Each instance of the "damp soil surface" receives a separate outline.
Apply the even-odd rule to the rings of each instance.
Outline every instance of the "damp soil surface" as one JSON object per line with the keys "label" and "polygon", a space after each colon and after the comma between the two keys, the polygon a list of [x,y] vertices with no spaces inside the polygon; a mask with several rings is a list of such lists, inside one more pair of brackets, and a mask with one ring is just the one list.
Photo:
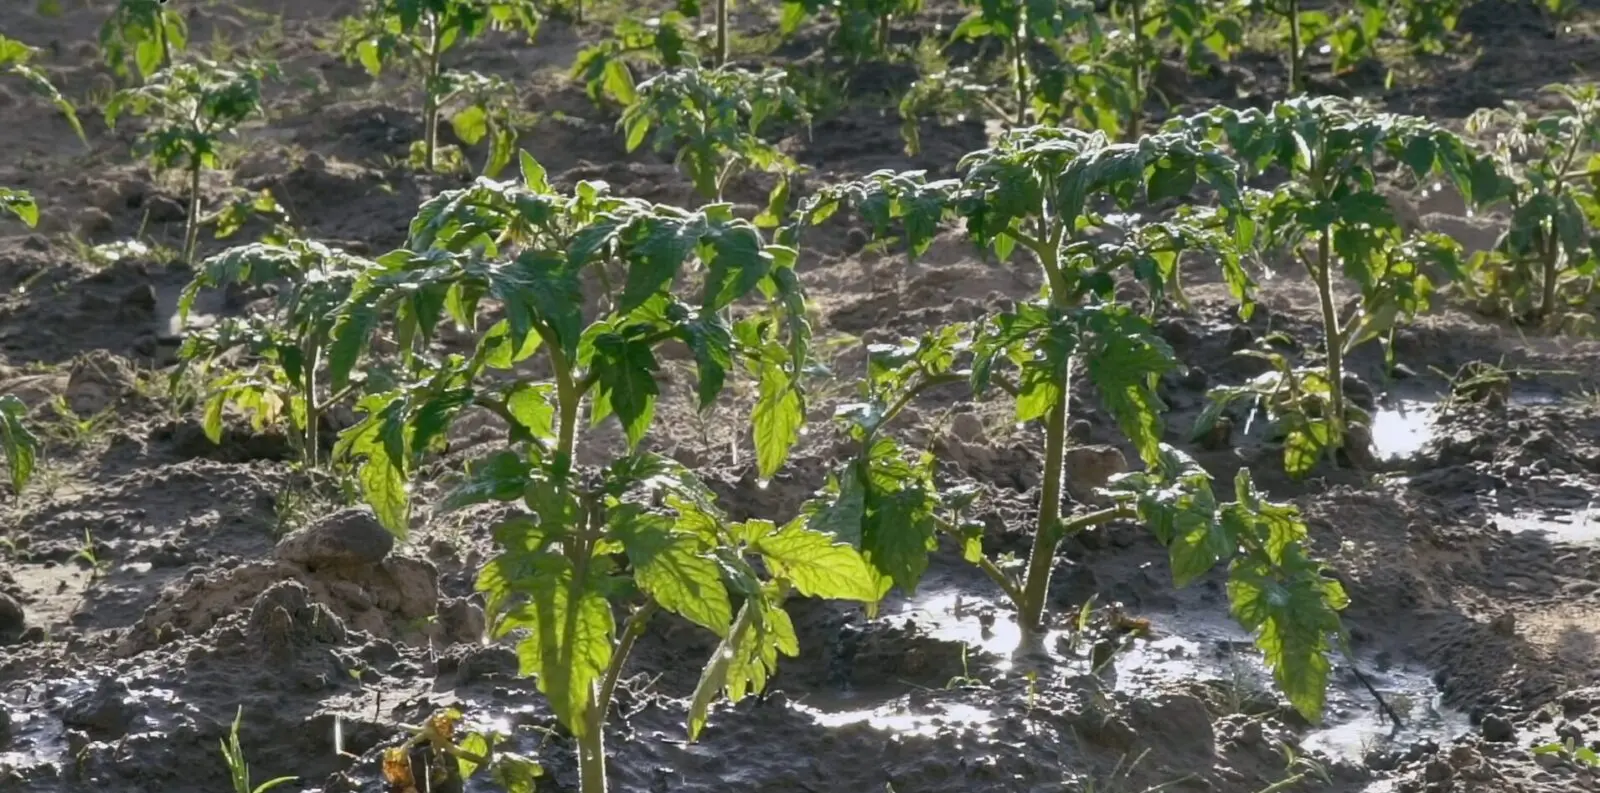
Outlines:
{"label": "damp soil surface", "polygon": [[[1218,579],[1174,590],[1161,549],[1137,526],[1109,525],[1063,547],[1051,586],[1052,631],[1025,642],[986,580],[942,547],[919,593],[885,602],[877,615],[819,602],[792,603],[803,653],[784,662],[766,694],[716,709],[701,742],[686,742],[685,705],[712,637],[660,618],[637,647],[608,736],[615,790],[738,793],[1028,791],[1600,791],[1595,772],[1531,748],[1563,738],[1600,746],[1600,344],[1525,334],[1440,303],[1395,339],[1396,371],[1374,347],[1352,357],[1353,389],[1375,414],[1373,458],[1294,482],[1281,475],[1280,448],[1241,412],[1226,444],[1189,441],[1206,385],[1238,383],[1258,372],[1233,351],[1283,330],[1305,346],[1288,352],[1309,363],[1319,345],[1315,291],[1287,269],[1264,279],[1261,310],[1241,324],[1219,285],[1192,274],[1193,310],[1160,325],[1185,367],[1163,387],[1170,441],[1189,449],[1223,482],[1244,465],[1273,497],[1293,501],[1308,516],[1315,546],[1348,590],[1352,658],[1336,662],[1325,721],[1307,724],[1275,692],[1249,639],[1231,621]],[[95,246],[134,240],[155,251],[179,244],[185,211],[177,181],[132,162],[127,129],[107,130],[94,111],[115,82],[100,60],[96,33],[111,1],[60,0],[60,15],[39,16],[26,1],[0,3],[0,31],[45,49],[42,66],[86,111],[86,147],[48,107],[11,82],[0,88],[0,183],[33,191],[45,217],[37,230],[0,221],[0,391],[24,399],[47,447],[42,473],[26,494],[5,493],[0,529],[0,791],[221,791],[230,785],[217,744],[242,708],[242,741],[256,781],[292,775],[299,790],[380,790],[377,754],[434,709],[453,705],[505,732],[546,767],[539,790],[575,790],[574,749],[507,647],[486,645],[471,580],[490,547],[488,513],[435,514],[436,482],[418,483],[418,526],[399,544],[347,505],[304,497],[283,436],[234,422],[217,445],[165,387],[183,332],[172,314],[189,272],[157,255],[95,253]],[[178,1],[201,52],[269,55],[283,66],[265,121],[252,123],[202,185],[208,198],[270,188],[306,235],[375,255],[398,245],[419,200],[465,183],[466,176],[419,176],[402,165],[419,128],[420,99],[389,78],[377,85],[322,46],[353,0]],[[1036,292],[1038,279],[1021,263],[995,264],[950,235],[917,261],[858,244],[863,232],[843,226],[806,240],[802,265],[830,375],[813,382],[815,424],[785,474],[760,483],[729,412],[698,422],[686,401],[663,404],[656,447],[694,465],[735,517],[791,518],[843,448],[824,420],[863,368],[862,346],[976,316]],[[1474,40],[1458,54],[1410,64],[1423,75],[1386,84],[1362,71],[1317,86],[1456,124],[1479,106],[1529,101],[1540,84],[1576,76],[1600,60],[1600,40],[1586,24],[1554,25],[1525,3],[1478,0],[1461,21]],[[627,194],[685,204],[693,189],[661,155],[625,152],[611,112],[596,109],[564,73],[579,48],[605,30],[550,21],[533,44],[497,39],[461,50],[461,64],[516,79],[534,119],[519,140],[563,184],[600,178]],[[991,551],[1026,553],[1044,443],[1036,428],[1017,428],[1003,406],[936,394],[912,418],[910,436],[937,454],[943,480],[981,489]],[[899,71],[864,66],[833,112],[783,142],[817,184],[886,167],[950,174],[959,155],[984,145],[982,124],[927,125],[920,157],[904,155],[892,107]],[[1168,87],[1180,106],[1265,102],[1283,87],[1283,68],[1265,53],[1222,66],[1209,81]],[[1420,224],[1484,243],[1500,219],[1466,216],[1459,201],[1429,189],[1411,197]],[[1444,376],[1475,360],[1514,372],[1511,387],[1487,400],[1452,397]],[[1115,444],[1106,414],[1086,406],[1073,433],[1084,444]],[[1286,751],[1319,761],[1328,777],[1270,788],[1289,776]],[[812,59],[827,30],[812,30],[766,59]],[[452,435],[451,465],[473,456],[481,432]],[[735,185],[734,200],[755,204],[765,192],[756,183]],[[752,30],[765,24],[755,3],[735,20]],[[1078,631],[1078,618],[1117,630]]]}

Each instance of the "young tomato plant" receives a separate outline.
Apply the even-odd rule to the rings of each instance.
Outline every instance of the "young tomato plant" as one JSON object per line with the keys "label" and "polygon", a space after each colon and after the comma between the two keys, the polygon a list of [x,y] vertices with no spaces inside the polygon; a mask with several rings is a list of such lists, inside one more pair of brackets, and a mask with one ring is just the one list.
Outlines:
{"label": "young tomato plant", "polygon": [[1509,179],[1507,187],[1512,223],[1492,250],[1475,254],[1459,281],[1461,288],[1481,306],[1515,318],[1561,326],[1594,322],[1592,310],[1585,311],[1600,284],[1600,259],[1591,236],[1600,211],[1594,188],[1600,175],[1600,93],[1592,86],[1550,86],[1565,105],[1535,119],[1522,110],[1482,109],[1468,120],[1468,134],[1493,137],[1493,156]]}
{"label": "young tomato plant", "polygon": [[[760,382],[751,420],[760,476],[771,477],[796,439],[805,413],[795,377],[805,349],[803,298],[794,272],[795,250],[765,243],[757,229],[719,204],[691,212],[609,195],[603,185],[581,181],[570,194],[551,189],[540,166],[524,153],[522,185],[487,181],[428,200],[413,223],[408,248],[382,257],[340,312],[329,356],[335,388],[349,375],[354,357],[383,320],[391,321],[410,373],[397,389],[363,398],[364,419],[341,436],[341,453],[364,458],[360,475],[366,497],[391,527],[405,525],[405,478],[420,456],[440,446],[452,422],[469,404],[485,408],[505,421],[505,447],[480,461],[446,500],[446,509],[494,499],[527,507],[493,529],[500,551],[478,575],[493,638],[515,637],[523,674],[533,675],[560,722],[577,740],[581,791],[606,790],[604,724],[619,674],[650,617],[664,608],[706,628],[724,640],[705,672],[691,709],[691,734],[698,732],[717,690],[736,698],[763,686],[781,654],[796,653],[794,630],[781,606],[786,594],[874,601],[877,593],[857,551],[798,520],[780,528],[766,521],[729,522],[707,489],[685,466],[643,450],[660,394],[658,347],[671,341],[687,347],[696,363],[695,398],[702,410],[718,398],[733,367],[743,366]],[[476,332],[471,354],[432,355],[426,341],[445,318]],[[723,310],[743,297],[766,298],[766,307],[730,326]],[[615,418],[626,444],[585,439],[582,428]],[[497,303],[503,317],[482,328],[477,320],[486,299]],[[516,363],[538,355],[546,366],[538,377]],[[585,300],[585,278],[600,288]]]}
{"label": "young tomato plant", "polygon": [[990,96],[992,88],[965,67],[953,67],[924,75],[916,80],[899,103],[898,110],[901,120],[901,133],[907,155],[916,156],[921,153],[921,124],[926,119],[944,122],[952,117],[961,118],[987,108],[1003,118],[1004,111],[995,106]]}
{"label": "young tomato plant", "polygon": [[1039,46],[1053,47],[1060,58],[1064,55],[1069,32],[1080,27],[1088,29],[1091,40],[1099,35],[1094,4],[1085,0],[1027,0],[1023,2],[1008,0],[967,0],[967,4],[976,6],[952,33],[952,39],[976,40],[990,38],[1001,41],[1009,68],[1015,105],[1014,123],[1018,126],[1027,124],[1030,110],[1034,105],[1037,89],[1034,66],[1030,63],[1034,49]]}
{"label": "young tomato plant", "polygon": [[775,70],[757,74],[734,69],[707,70],[694,66],[663,73],[638,85],[634,102],[625,110],[619,123],[625,131],[627,149],[632,152],[648,139],[657,151],[677,149],[677,163],[692,180],[698,193],[707,200],[722,200],[726,185],[738,174],[751,168],[780,174],[779,181],[772,192],[767,219],[776,224],[776,213],[784,210],[788,194],[787,175],[799,169],[797,163],[759,135],[769,120],[809,123],[810,116],[798,94],[788,85],[785,73]]}
{"label": "young tomato plant", "polygon": [[147,79],[157,72],[174,65],[174,53],[185,50],[188,36],[187,24],[182,14],[165,0],[119,0],[116,7],[101,28],[100,39],[106,62],[119,77],[128,77],[130,59],[141,79]]}
{"label": "young tomato plant", "polygon": [[676,10],[644,22],[627,16],[616,24],[611,38],[603,40],[580,51],[571,70],[572,77],[583,81],[588,96],[598,106],[610,101],[625,107],[634,103],[636,97],[634,65],[645,65],[675,69],[700,63],[694,50],[692,29],[689,20]]}
{"label": "young tomato plant", "polygon": [[358,62],[375,78],[390,64],[399,64],[421,82],[424,95],[423,120],[423,140],[414,145],[417,149],[414,158],[430,170],[437,168],[438,126],[445,100],[463,81],[447,78],[444,57],[452,49],[493,29],[521,31],[531,40],[538,27],[539,17],[535,0],[368,0],[364,14],[344,21],[340,34],[340,48],[347,59]]}
{"label": "young tomato plant", "polygon": [[[1161,443],[1161,410],[1155,382],[1177,363],[1149,320],[1117,298],[1119,275],[1144,283],[1156,304],[1176,288],[1178,257],[1185,251],[1210,248],[1220,252],[1227,279],[1241,294],[1247,282],[1231,249],[1239,232],[1237,166],[1202,140],[1178,132],[1151,136],[1135,144],[1112,144],[1104,134],[1033,127],[1002,135],[992,148],[964,158],[961,178],[929,183],[916,174],[882,174],[817,195],[802,210],[807,222],[823,221],[845,203],[856,206],[882,235],[892,222],[901,226],[913,253],[926,247],[944,216],[960,217],[974,241],[1005,258],[1020,247],[1043,271],[1046,284],[1040,299],[984,319],[969,333],[958,327],[937,330],[911,346],[873,350],[863,401],[840,409],[858,451],[809,510],[813,522],[856,544],[879,579],[879,590],[915,588],[939,533],[960,541],[964,556],[984,569],[1014,604],[1024,630],[1039,633],[1056,552],[1064,538],[1091,526],[1128,518],[1147,523],[1170,550],[1175,578],[1182,585],[1222,562],[1230,563],[1229,589],[1235,615],[1253,631],[1291,701],[1307,715],[1319,712],[1344,595],[1300,550],[1306,527],[1291,508],[1262,502],[1242,473],[1236,502],[1221,504],[1211,492],[1210,477],[1179,452]],[[980,396],[996,387],[1012,397],[1017,421],[1045,423],[1043,474],[1033,548],[1020,579],[983,554],[981,528],[950,517],[972,494],[937,492],[930,456],[909,453],[882,430],[927,387],[967,381]],[[1075,372],[1085,373],[1147,469],[1110,482],[1111,506],[1070,516],[1063,514],[1070,385]],[[1107,207],[1185,196],[1200,182],[1212,187],[1231,210],[1182,212],[1171,220],[1131,226],[1115,244],[1089,238],[1087,227],[1104,223]],[[1086,490],[1106,483],[1079,482]]]}
{"label": "young tomato plant", "polygon": [[152,74],[144,85],[116,93],[104,109],[107,125],[114,127],[121,116],[127,112],[145,119],[136,147],[159,169],[183,169],[188,177],[188,207],[183,255],[183,262],[193,263],[200,225],[201,177],[205,168],[218,166],[218,149],[223,138],[232,135],[242,123],[261,112],[261,80],[272,70],[265,66],[243,62],[227,68],[196,58]]}
{"label": "young tomato plant", "polygon": [[[0,74],[20,77],[36,92],[48,98],[63,115],[81,140],[86,140],[74,106],[59,91],[40,70],[29,63],[39,51],[21,42],[0,34]],[[38,225],[39,213],[37,203],[29,192],[12,188],[0,187],[0,213],[12,214],[30,228]]]}
{"label": "young tomato plant", "polygon": [[[311,241],[293,240],[283,245],[254,244],[231,249],[205,261],[179,299],[179,320],[184,322],[201,290],[284,283],[271,312],[242,318],[227,318],[212,327],[189,333],[179,351],[179,363],[171,377],[176,389],[190,370],[197,369],[203,383],[203,430],[214,444],[222,439],[224,408],[231,405],[248,413],[256,429],[285,423],[303,464],[316,467],[324,458],[319,446],[320,428],[327,409],[351,396],[355,390],[347,383],[336,389],[328,388],[324,352],[330,340],[335,311],[344,303],[358,277],[374,264]],[[241,364],[232,360],[242,354],[248,358]]]}
{"label": "young tomato plant", "polygon": [[[440,105],[442,109],[454,108],[448,119],[457,137],[468,147],[487,140],[487,149],[481,174],[494,179],[515,157],[520,112],[517,93],[513,85],[500,77],[453,69],[441,76]],[[420,159],[413,165],[427,167]]]}
{"label": "young tomato plant", "polygon": [[74,105],[66,99],[42,71],[30,63],[40,51],[17,40],[0,35],[0,76],[13,76],[21,78],[35,92],[48,99],[65,118],[79,139],[87,141]]}
{"label": "young tomato plant", "polygon": [[[1474,155],[1457,136],[1418,118],[1371,112],[1344,100],[1320,97],[1285,100],[1266,111],[1219,109],[1174,124],[1227,141],[1253,174],[1275,166],[1289,175],[1273,192],[1253,194],[1251,215],[1260,229],[1255,241],[1263,248],[1299,259],[1316,284],[1322,312],[1326,360],[1321,378],[1307,381],[1315,387],[1291,392],[1326,397],[1326,405],[1300,404],[1294,411],[1308,420],[1287,427],[1286,458],[1292,475],[1303,475],[1320,455],[1345,447],[1349,405],[1344,398],[1343,359],[1355,347],[1373,339],[1389,340],[1398,324],[1426,307],[1434,286],[1424,273],[1425,265],[1436,264],[1453,271],[1460,251],[1454,241],[1436,234],[1407,238],[1378,184],[1377,165],[1384,156],[1404,165],[1420,182],[1439,172],[1451,180],[1471,204],[1496,199],[1502,181],[1491,160]],[[1341,318],[1334,288],[1335,270],[1344,272],[1360,292],[1354,309]],[[1265,407],[1283,406],[1276,398]]]}
{"label": "young tomato plant", "polygon": [[793,34],[807,18],[831,12],[838,24],[830,43],[838,50],[857,55],[873,53],[881,57],[888,54],[893,23],[897,20],[911,19],[922,10],[923,0],[784,0],[780,27],[785,36]]}

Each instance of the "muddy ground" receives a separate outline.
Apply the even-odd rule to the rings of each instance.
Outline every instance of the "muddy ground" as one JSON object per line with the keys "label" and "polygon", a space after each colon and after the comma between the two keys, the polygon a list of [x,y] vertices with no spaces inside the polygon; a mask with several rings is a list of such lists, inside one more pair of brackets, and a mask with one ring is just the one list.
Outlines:
{"label": "muddy ground", "polygon": [[[1261,790],[1286,777],[1285,744],[1326,764],[1331,780],[1279,789],[1343,791],[1600,791],[1595,773],[1529,749],[1561,737],[1600,744],[1600,344],[1531,336],[1442,304],[1397,339],[1406,377],[1388,377],[1375,347],[1351,361],[1378,406],[1378,459],[1365,470],[1323,470],[1306,482],[1286,481],[1266,440],[1241,431],[1232,449],[1203,450],[1186,440],[1206,384],[1237,382],[1253,373],[1231,351],[1276,329],[1316,340],[1315,292],[1288,270],[1264,281],[1264,310],[1240,326],[1218,287],[1193,272],[1195,311],[1161,326],[1188,369],[1165,386],[1170,440],[1190,447],[1223,482],[1245,464],[1272,495],[1297,502],[1353,601],[1346,615],[1360,669],[1402,717],[1399,731],[1383,720],[1352,668],[1340,662],[1324,725],[1302,723],[1270,688],[1215,579],[1173,591],[1160,549],[1136,526],[1113,526],[1064,548],[1053,583],[1052,610],[1063,622],[1088,599],[1150,621],[1153,629],[1092,671],[1066,632],[1025,653],[987,582],[943,550],[916,598],[889,602],[878,619],[826,603],[795,603],[803,656],[785,662],[768,696],[717,709],[701,743],[685,743],[684,703],[712,637],[662,618],[640,644],[609,740],[618,791],[843,792]],[[422,517],[409,542],[394,548],[337,503],[297,497],[283,437],[238,423],[214,446],[163,385],[181,337],[172,309],[189,273],[152,255],[107,262],[92,246],[127,240],[176,247],[185,215],[176,181],[130,162],[128,131],[105,129],[94,109],[114,84],[99,59],[95,33],[111,1],[62,0],[60,17],[39,17],[21,0],[0,4],[0,31],[46,49],[45,68],[85,109],[89,146],[18,85],[0,82],[0,182],[35,192],[45,217],[37,231],[0,222],[0,391],[23,397],[47,441],[47,461],[33,489],[5,501],[0,537],[0,791],[220,791],[229,785],[217,742],[242,706],[242,741],[257,780],[292,774],[301,790],[380,790],[375,753],[432,710],[452,703],[507,730],[548,769],[540,790],[574,790],[573,749],[506,647],[484,646],[470,581],[489,548],[486,514],[431,516],[438,483],[421,484]],[[399,243],[418,200],[464,181],[398,167],[420,127],[417,98],[389,79],[378,85],[319,46],[352,0],[183,1],[199,50],[269,55],[283,64],[268,120],[251,126],[204,188],[215,199],[231,188],[272,189],[306,235],[378,254]],[[831,232],[809,238],[803,266],[833,378],[816,381],[815,426],[784,475],[760,484],[727,416],[697,425],[685,403],[667,404],[654,446],[696,466],[734,515],[786,520],[821,482],[838,446],[824,419],[862,365],[859,345],[978,315],[1037,288],[1026,267],[989,263],[952,236],[914,265]],[[1480,0],[1462,21],[1474,41],[1457,54],[1414,63],[1392,87],[1364,70],[1316,86],[1455,122],[1482,105],[1529,100],[1542,83],[1581,76],[1600,61],[1600,40],[1586,22],[1553,24],[1527,2]],[[499,40],[467,49],[458,63],[517,79],[537,120],[519,141],[564,183],[602,177],[623,193],[683,203],[692,190],[659,155],[626,155],[612,121],[562,75],[579,47],[602,31],[548,22],[533,45]],[[1003,407],[936,393],[914,418],[913,438],[939,453],[944,479],[982,487],[992,550],[1025,552],[1043,446],[1036,429],[1017,430]],[[924,129],[924,154],[908,159],[883,98],[904,81],[896,70],[866,67],[839,110],[784,143],[819,182],[886,167],[944,171],[985,139],[978,123]],[[1177,88],[1184,104],[1263,103],[1281,89],[1284,71],[1270,55],[1254,54]],[[1512,393],[1485,405],[1445,401],[1445,375],[1474,360],[1517,372]],[[1421,223],[1479,245],[1496,234],[1495,218],[1470,218],[1446,194],[1414,194]],[[362,540],[342,563],[274,547],[288,528],[334,524]],[[1080,440],[1112,443],[1113,427],[1100,411],[1083,411]],[[458,432],[441,472],[482,450],[469,426]],[[810,58],[826,31],[812,30],[772,58]],[[739,24],[759,28],[759,11],[744,11]]]}

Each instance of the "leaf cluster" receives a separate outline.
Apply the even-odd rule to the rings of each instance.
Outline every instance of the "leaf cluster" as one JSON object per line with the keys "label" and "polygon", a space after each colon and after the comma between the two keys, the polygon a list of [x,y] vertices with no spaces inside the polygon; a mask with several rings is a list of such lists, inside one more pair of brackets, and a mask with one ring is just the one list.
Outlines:
{"label": "leaf cluster", "polygon": [[438,70],[431,68],[446,52],[491,30],[521,32],[530,38],[536,33],[540,18],[537,4],[531,0],[369,0],[363,14],[343,20],[338,37],[338,47],[347,59],[360,64],[375,78],[392,62],[425,76],[432,76]]}
{"label": "leaf cluster", "polygon": [[118,0],[117,5],[100,29],[100,41],[106,62],[119,77],[128,77],[130,60],[141,79],[148,79],[158,71],[172,65],[174,53],[183,51],[187,47],[188,33],[187,23],[182,14],[164,0]]}
{"label": "leaf cluster", "polygon": [[1512,222],[1492,250],[1476,253],[1459,274],[1458,286],[1484,310],[1514,318],[1544,318],[1559,324],[1594,327],[1591,305],[1600,281],[1600,253],[1594,232],[1600,213],[1596,192],[1600,171],[1600,93],[1590,86],[1547,86],[1561,105],[1537,118],[1518,108],[1483,109],[1468,120],[1467,132],[1492,139],[1490,155],[1504,177],[1503,190]]}
{"label": "leaf cluster", "polygon": [[642,67],[676,69],[701,63],[693,39],[691,21],[676,10],[647,20],[625,17],[616,23],[611,36],[580,51],[571,68],[571,77],[583,81],[587,95],[597,106],[611,101],[625,107],[636,102],[636,85],[635,70]]}
{"label": "leaf cluster", "polygon": [[830,37],[830,46],[837,51],[858,57],[874,53],[882,53],[887,46],[886,34],[891,19],[913,17],[922,10],[924,0],[783,0],[779,27],[785,37],[794,34],[808,18],[831,15],[837,23]]}
{"label": "leaf cluster", "polygon": [[[786,73],[778,69],[755,73],[733,68],[709,69],[691,66],[662,73],[638,85],[634,100],[624,111],[619,125],[625,132],[627,150],[634,151],[648,139],[656,151],[676,151],[677,164],[685,171],[703,198],[721,200],[726,185],[737,173],[751,169],[786,174],[798,171],[798,165],[780,149],[760,136],[768,122],[809,124],[810,115],[803,101],[788,83]],[[787,196],[786,179],[774,194],[774,201]]]}
{"label": "leaf cluster", "polygon": [[125,113],[145,118],[146,126],[138,133],[137,148],[159,168],[180,168],[191,170],[217,166],[221,138],[233,134],[242,123],[261,113],[261,82],[276,71],[274,66],[240,61],[225,67],[197,57],[171,66],[149,76],[144,85],[119,91],[105,106],[106,125],[113,127]]}

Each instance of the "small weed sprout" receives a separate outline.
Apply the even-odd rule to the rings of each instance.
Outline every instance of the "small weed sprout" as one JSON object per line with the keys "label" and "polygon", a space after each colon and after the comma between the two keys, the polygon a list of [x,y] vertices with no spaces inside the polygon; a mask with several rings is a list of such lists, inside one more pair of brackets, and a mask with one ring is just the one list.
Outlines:
{"label": "small weed sprout", "polygon": [[229,770],[234,793],[263,793],[284,784],[296,781],[296,777],[281,777],[263,782],[251,788],[249,768],[245,758],[239,736],[242,719],[242,706],[236,713],[236,717],[231,725],[227,740],[219,742],[221,751]]}
{"label": "small weed sprout", "polygon": [[345,20],[340,30],[338,46],[347,60],[361,64],[374,78],[391,65],[398,65],[418,80],[424,93],[423,139],[413,144],[413,161],[429,171],[438,169],[438,126],[446,101],[474,81],[471,77],[449,74],[444,62],[444,55],[491,30],[519,31],[531,40],[537,30],[540,18],[535,0],[369,0],[362,15]]}
{"label": "small weed sprout", "polygon": [[263,64],[237,63],[228,68],[198,59],[173,65],[152,75],[143,86],[118,92],[106,106],[106,124],[114,127],[122,116],[129,113],[144,118],[147,124],[139,134],[137,148],[159,169],[181,169],[188,176],[188,207],[182,261],[193,264],[200,226],[201,180],[204,169],[219,167],[218,152],[222,138],[233,135],[242,123],[261,113],[261,80],[276,69]]}

